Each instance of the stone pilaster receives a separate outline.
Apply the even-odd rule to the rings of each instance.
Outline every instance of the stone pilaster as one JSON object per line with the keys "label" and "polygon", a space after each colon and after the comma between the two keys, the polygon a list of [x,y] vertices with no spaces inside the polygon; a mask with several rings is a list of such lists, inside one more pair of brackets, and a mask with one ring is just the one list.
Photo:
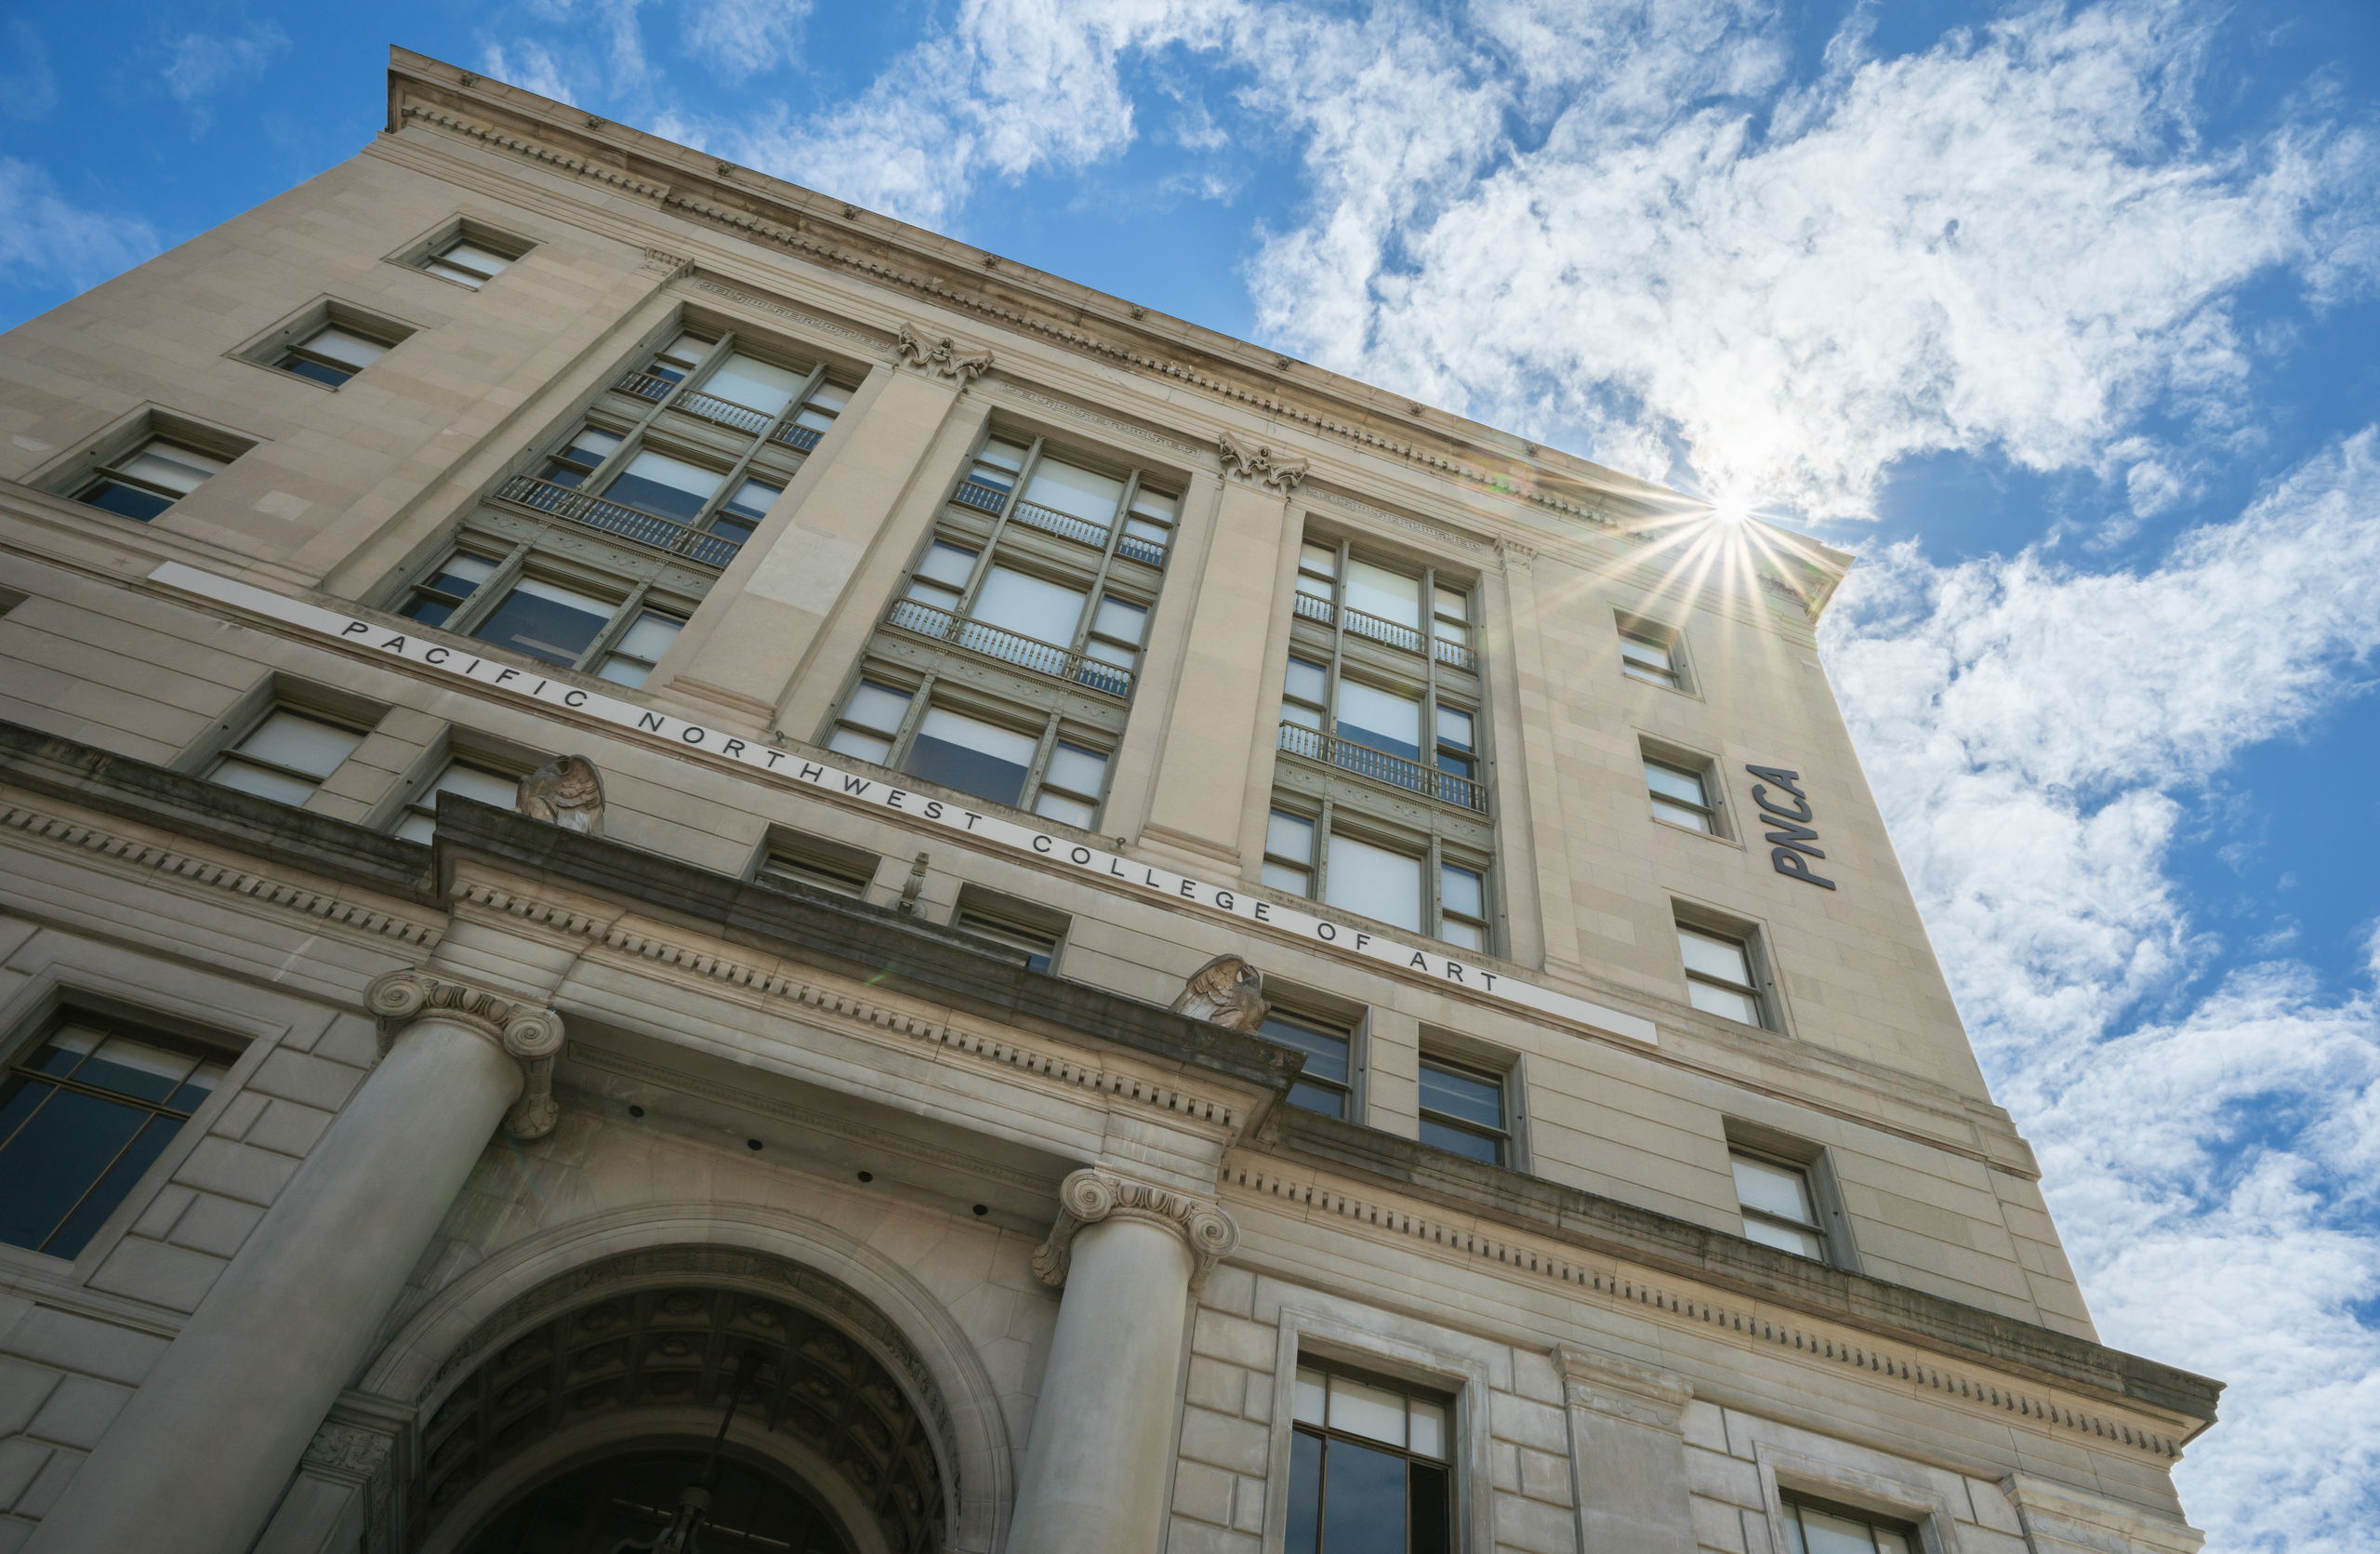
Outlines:
{"label": "stone pilaster", "polygon": [[1692,1554],[1696,1547],[1682,1417],[1693,1392],[1685,1381],[1653,1367],[1564,1344],[1554,1354],[1563,1378],[1582,1548],[1629,1550],[1631,1554]]}
{"label": "stone pilaster", "polygon": [[1038,1274],[1064,1292],[1033,1421],[1009,1548],[1042,1554],[1155,1554],[1162,1539],[1170,1454],[1192,1288],[1236,1244],[1236,1228],[1217,1205],[1183,1192],[1095,1168],[1071,1174],[1061,1188],[1061,1217],[1034,1260]]}

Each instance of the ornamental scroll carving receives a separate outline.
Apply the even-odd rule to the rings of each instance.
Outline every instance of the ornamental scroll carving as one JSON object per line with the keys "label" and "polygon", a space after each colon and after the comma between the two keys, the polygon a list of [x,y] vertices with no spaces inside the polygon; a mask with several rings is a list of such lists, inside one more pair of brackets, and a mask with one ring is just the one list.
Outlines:
{"label": "ornamental scroll carving", "polygon": [[931,340],[922,339],[906,321],[900,325],[896,347],[898,356],[918,367],[957,379],[962,390],[995,365],[990,350],[971,351],[959,345],[952,337],[945,336]]}
{"label": "ornamental scroll carving", "polygon": [[365,1003],[379,1022],[380,1051],[384,1056],[405,1027],[421,1018],[442,1019],[469,1029],[492,1042],[522,1065],[523,1092],[506,1114],[503,1125],[516,1139],[532,1140],[545,1136],[557,1123],[560,1112],[551,1089],[553,1065],[565,1039],[562,1019],[550,1009],[509,998],[416,968],[385,973],[367,987]]}
{"label": "ornamental scroll carving", "polygon": [[1238,1233],[1236,1224],[1217,1204],[1178,1191],[1092,1167],[1070,1173],[1060,1187],[1061,1214],[1049,1237],[1033,1256],[1034,1272],[1046,1283],[1062,1288],[1069,1272],[1072,1241],[1082,1228],[1112,1218],[1135,1219],[1159,1226],[1182,1236],[1193,1255],[1194,1266],[1188,1287],[1194,1294],[1200,1290],[1217,1264],[1236,1248]]}
{"label": "ornamental scroll carving", "polygon": [[392,1446],[389,1437],[372,1429],[327,1422],[319,1428],[303,1452],[302,1466],[325,1476],[342,1478],[360,1482],[369,1479],[387,1461]]}
{"label": "ornamental scroll carving", "polygon": [[1311,460],[1280,453],[1266,445],[1247,445],[1225,431],[1218,432],[1218,452],[1225,469],[1289,495],[1308,476]]}

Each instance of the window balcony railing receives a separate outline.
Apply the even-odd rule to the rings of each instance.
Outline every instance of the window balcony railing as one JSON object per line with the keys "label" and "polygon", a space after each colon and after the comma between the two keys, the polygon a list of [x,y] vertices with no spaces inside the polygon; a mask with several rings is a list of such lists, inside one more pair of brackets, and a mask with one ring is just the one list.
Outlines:
{"label": "window balcony railing", "polygon": [[961,505],[995,514],[1001,511],[1009,494],[1005,489],[972,480],[961,481],[951,499]]}
{"label": "window balcony railing", "polygon": [[1475,778],[1442,771],[1421,763],[1287,721],[1279,725],[1277,748],[1287,753],[1433,800],[1484,814],[1488,810],[1487,786]]}
{"label": "window balcony railing", "polygon": [[1127,532],[1117,538],[1117,554],[1161,569],[1168,554],[1166,545],[1157,541]]}
{"label": "window balcony railing", "polygon": [[1096,549],[1104,549],[1111,532],[1107,526],[1029,502],[1019,501],[1012,513],[1014,520]]}
{"label": "window balcony railing", "polygon": [[1409,654],[1433,656],[1440,663],[1475,674],[1478,664],[1475,653],[1467,646],[1440,638],[1426,637],[1420,630],[1350,607],[1336,606],[1329,601],[1301,592],[1293,594],[1293,613],[1324,625],[1342,622],[1346,632]]}
{"label": "window balcony railing", "polygon": [[[818,430],[789,423],[778,425],[780,416],[706,392],[688,390],[670,402],[669,407],[755,436],[765,433],[773,440],[806,452],[814,447],[822,435]],[[671,392],[681,387],[678,380],[645,372],[631,372],[614,386],[616,390],[656,403],[668,400]]]}
{"label": "window balcony railing", "polygon": [[496,493],[497,498],[541,513],[565,519],[707,566],[723,569],[740,549],[737,542],[625,504],[605,500],[566,486],[523,475],[509,480]]}
{"label": "window balcony railing", "polygon": [[823,437],[822,430],[790,422],[778,427],[771,435],[771,441],[781,443],[805,453],[814,448]]}
{"label": "window balcony railing", "polygon": [[679,380],[643,372],[631,372],[614,386],[616,390],[656,403],[666,398],[677,386]]}
{"label": "window balcony railing", "polygon": [[951,644],[983,656],[1120,700],[1130,700],[1133,683],[1133,671],[912,600],[896,600],[886,617],[887,625],[934,641]]}

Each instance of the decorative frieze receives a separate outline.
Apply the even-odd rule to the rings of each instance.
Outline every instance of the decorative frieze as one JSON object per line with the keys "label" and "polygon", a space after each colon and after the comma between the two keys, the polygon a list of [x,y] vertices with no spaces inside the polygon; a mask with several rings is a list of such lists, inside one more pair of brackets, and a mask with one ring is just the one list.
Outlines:
{"label": "decorative frieze", "polygon": [[1134,1219],[1158,1226],[1182,1236],[1192,1255],[1194,1266],[1188,1287],[1194,1294],[1201,1289],[1216,1265],[1237,1246],[1237,1225],[1213,1202],[1180,1191],[1095,1168],[1083,1168],[1069,1175],[1060,1188],[1061,1214],[1048,1239],[1035,1253],[1031,1263],[1038,1277],[1052,1286],[1064,1286],[1070,1265],[1073,1240],[1082,1228],[1110,1219]]}
{"label": "decorative frieze", "polygon": [[360,1483],[371,1478],[390,1457],[392,1442],[388,1436],[377,1431],[345,1424],[324,1423],[306,1446],[301,1461],[305,1468],[321,1475]]}
{"label": "decorative frieze", "polygon": [[560,1113],[551,1093],[552,1067],[564,1041],[563,1022],[557,1013],[416,968],[384,973],[367,987],[364,1003],[379,1022],[380,1046],[384,1055],[407,1025],[423,1018],[439,1019],[469,1029],[489,1039],[522,1066],[523,1090],[504,1119],[505,1129],[516,1137],[531,1141],[552,1131]]}

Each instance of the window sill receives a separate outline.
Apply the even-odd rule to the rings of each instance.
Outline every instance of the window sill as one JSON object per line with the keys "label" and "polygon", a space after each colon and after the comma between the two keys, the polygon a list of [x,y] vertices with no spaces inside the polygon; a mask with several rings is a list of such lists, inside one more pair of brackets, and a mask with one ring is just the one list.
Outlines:
{"label": "window sill", "polygon": [[502,278],[502,271],[476,286],[436,274],[419,267],[393,258],[387,258],[382,261],[411,274],[473,294],[480,293]]}
{"label": "window sill", "polygon": [[325,384],[274,365],[234,352],[225,352],[225,359],[271,374],[276,379],[301,384],[322,392],[336,393],[342,385]]}
{"label": "window sill", "polygon": [[1740,852],[1746,850],[1740,840],[1712,831],[1702,830],[1664,819],[1657,815],[1648,815],[1647,818],[1654,824],[1665,830],[1728,846]]}

